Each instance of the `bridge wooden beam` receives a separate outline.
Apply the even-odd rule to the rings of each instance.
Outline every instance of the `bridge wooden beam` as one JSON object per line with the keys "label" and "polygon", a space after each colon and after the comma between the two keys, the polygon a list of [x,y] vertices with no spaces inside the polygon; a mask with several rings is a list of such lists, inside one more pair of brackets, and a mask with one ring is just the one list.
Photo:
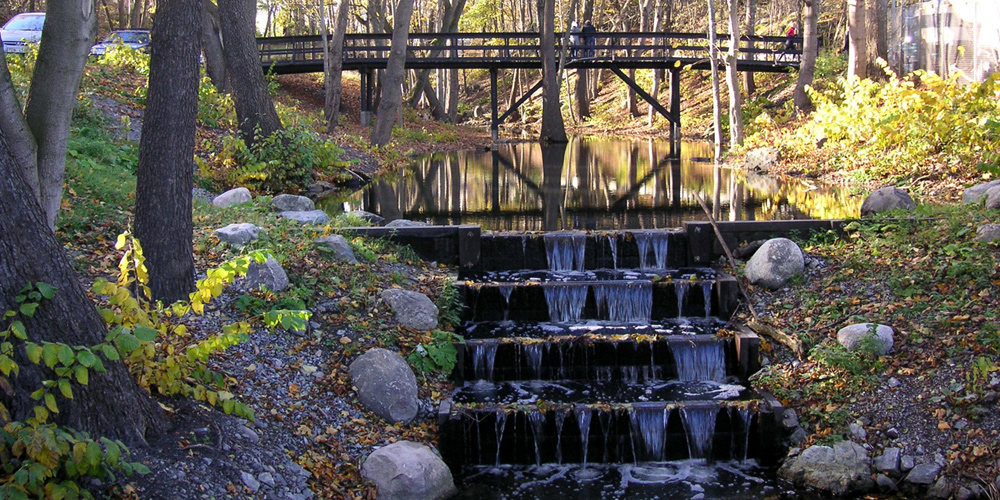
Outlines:
{"label": "bridge wooden beam", "polygon": [[490,77],[491,85],[490,89],[491,95],[491,137],[493,141],[497,141],[499,137],[498,102],[498,92],[497,88],[498,84],[498,69],[495,67],[490,67]]}
{"label": "bridge wooden beam", "polygon": [[520,97],[500,116],[498,125],[503,123],[508,118],[525,102],[533,96],[543,85],[543,80],[539,79],[527,92]]}

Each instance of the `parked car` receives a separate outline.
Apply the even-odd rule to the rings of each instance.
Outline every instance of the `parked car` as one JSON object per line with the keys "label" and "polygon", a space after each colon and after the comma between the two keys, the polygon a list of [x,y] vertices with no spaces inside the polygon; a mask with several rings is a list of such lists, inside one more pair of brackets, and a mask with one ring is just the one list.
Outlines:
{"label": "parked car", "polygon": [[92,47],[90,54],[96,56],[102,56],[111,48],[118,45],[127,46],[136,50],[147,51],[150,43],[150,31],[147,29],[130,29],[126,30],[115,30],[107,37],[102,41]]}
{"label": "parked car", "polygon": [[46,13],[38,12],[19,14],[11,18],[0,30],[0,38],[3,44],[3,51],[6,53],[17,53],[22,54],[26,52],[28,43],[37,43],[40,41]]}

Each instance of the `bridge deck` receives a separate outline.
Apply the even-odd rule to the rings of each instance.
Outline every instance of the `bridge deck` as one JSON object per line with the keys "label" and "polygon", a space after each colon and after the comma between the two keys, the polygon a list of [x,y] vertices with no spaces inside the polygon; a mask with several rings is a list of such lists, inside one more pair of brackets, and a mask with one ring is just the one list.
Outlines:
{"label": "bridge deck", "polygon": [[[432,33],[413,33],[408,40],[406,67],[416,69],[458,68],[481,69],[541,68],[541,51],[538,33],[466,33],[454,34]],[[666,68],[689,66],[698,69],[709,69],[707,35],[694,33],[597,33],[589,46],[584,40],[566,45],[567,68]],[[318,36],[289,37],[259,38],[258,43],[262,65],[277,74],[323,72],[322,38]],[[794,49],[784,50],[789,38],[769,36],[743,36],[737,63],[737,70],[760,72],[785,72],[798,67],[801,56],[802,38],[793,36]],[[386,67],[391,35],[349,34],[344,39],[343,70],[369,71]],[[729,35],[719,34],[719,43],[723,51],[728,49]],[[563,36],[557,32],[556,47],[557,55],[563,52]]]}

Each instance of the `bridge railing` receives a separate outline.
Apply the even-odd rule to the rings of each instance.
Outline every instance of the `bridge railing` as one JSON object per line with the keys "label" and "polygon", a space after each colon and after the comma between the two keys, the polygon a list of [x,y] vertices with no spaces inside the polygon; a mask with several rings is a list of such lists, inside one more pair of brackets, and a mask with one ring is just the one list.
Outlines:
{"label": "bridge railing", "polygon": [[[474,61],[538,61],[542,55],[538,33],[412,33],[408,39],[407,60]],[[620,59],[633,62],[672,59],[704,59],[708,57],[708,37],[702,33],[600,33],[593,34],[589,44],[586,37],[579,37],[579,43],[566,46],[568,53],[579,58]],[[258,38],[258,45],[263,65],[272,65],[322,63],[323,47],[321,36],[297,36],[291,37]],[[787,61],[798,62],[801,56],[802,38],[778,36],[743,36],[740,51],[740,61]],[[383,63],[388,58],[392,35],[364,34],[347,34],[345,38],[343,59],[345,64]],[[721,50],[728,50],[729,35],[720,34],[718,40]],[[562,33],[556,33],[556,52],[562,52],[564,40]]]}

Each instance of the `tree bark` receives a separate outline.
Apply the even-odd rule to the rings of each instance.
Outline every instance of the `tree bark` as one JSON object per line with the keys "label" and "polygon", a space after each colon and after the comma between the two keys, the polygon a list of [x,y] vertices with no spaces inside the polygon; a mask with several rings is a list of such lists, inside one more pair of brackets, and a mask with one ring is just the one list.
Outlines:
{"label": "tree bark", "polygon": [[731,36],[726,60],[727,68],[727,83],[729,95],[730,149],[742,145],[744,137],[743,129],[742,96],[739,86],[739,76],[737,70],[737,60],[740,41],[740,34],[738,14],[738,0],[729,0],[729,24]]}
{"label": "tree bark", "polygon": [[887,27],[887,5],[885,0],[867,0],[865,22],[866,27],[867,73],[869,78],[884,81],[887,76],[884,70],[878,63],[878,58],[888,62]]}
{"label": "tree bark", "polygon": [[22,112],[22,108],[13,85],[5,57],[0,57],[0,133],[8,138],[10,154],[17,168],[21,171],[35,198],[40,199],[38,172],[36,161],[37,146]]}
{"label": "tree bark", "polygon": [[[25,284],[42,282],[57,288],[55,296],[41,304],[32,318],[23,318],[29,340],[36,342],[61,342],[73,346],[91,346],[103,342],[107,331],[103,320],[83,289],[62,246],[48,227],[45,217],[12,158],[9,146],[14,138],[0,133],[0,311],[15,310],[17,306],[14,299]],[[104,359],[105,373],[90,372],[88,385],[73,384],[74,399],[56,398],[60,413],[51,415],[55,422],[99,436],[122,440],[128,445],[139,445],[165,428],[165,420],[159,406],[136,382],[122,362],[114,362]],[[10,377],[15,389],[12,395],[0,390],[0,404],[5,405],[15,420],[23,420],[34,415],[33,408],[40,403],[28,397],[45,380],[55,378],[51,372],[27,360],[22,349],[16,349],[15,360],[20,366],[20,374]]]}
{"label": "tree bark", "polygon": [[722,133],[721,128],[721,115],[720,88],[718,68],[718,60],[719,56],[716,35],[715,12],[715,0],[708,0],[708,27],[709,53],[711,73],[713,108],[714,148],[714,156],[717,161],[721,156]]}
{"label": "tree bark", "polygon": [[97,16],[92,2],[88,0],[50,0],[34,72],[25,108],[25,117],[37,145],[37,164],[39,184],[40,202],[49,227],[54,230],[60,207],[65,169],[66,147],[70,123],[84,65],[97,30]]}
{"label": "tree bark", "polygon": [[336,13],[335,25],[328,56],[330,62],[329,67],[329,72],[325,79],[326,95],[324,113],[327,123],[327,132],[332,133],[336,127],[339,119],[342,95],[342,65],[344,41],[347,29],[349,17],[349,0],[340,0]]}
{"label": "tree bark", "polygon": [[[747,35],[752,38],[755,34],[756,14],[756,0],[747,0],[745,22]],[[743,73],[744,79],[744,88],[748,97],[756,93],[756,87],[754,75],[753,71],[746,71]],[[756,57],[752,51],[756,47],[752,40],[749,44],[751,58]]]}
{"label": "tree bark", "polygon": [[202,19],[202,0],[171,0],[158,7],[152,35],[148,98],[142,126],[142,138],[140,142],[135,210],[135,234],[143,245],[149,271],[149,285],[153,300],[159,300],[167,304],[186,299],[194,289],[192,202],[195,136],[199,76],[197,35]]}
{"label": "tree bark", "polygon": [[803,111],[810,111],[813,105],[806,92],[806,86],[811,85],[813,80],[818,52],[818,24],[821,0],[804,0],[803,52],[800,66],[799,75],[794,92],[793,101],[796,108]]}
{"label": "tree bark", "polygon": [[561,110],[559,80],[559,74],[555,58],[555,36],[554,32],[555,18],[555,0],[537,0],[538,14],[540,22],[540,46],[542,62],[543,96],[542,118],[540,134],[540,141],[562,143],[567,141]]}
{"label": "tree bark", "polygon": [[247,145],[253,145],[256,136],[266,137],[283,128],[268,91],[256,43],[254,23],[255,2],[248,0],[218,0],[223,37],[225,58],[230,74],[230,79],[240,135]]}
{"label": "tree bark", "polygon": [[413,0],[398,0],[395,11],[390,52],[383,80],[382,98],[379,103],[375,124],[370,139],[371,144],[377,146],[385,146],[391,139],[392,129],[402,105],[402,91],[401,86],[405,76],[404,67],[409,31],[409,26],[413,10]]}
{"label": "tree bark", "polygon": [[854,77],[865,78],[867,75],[867,45],[866,22],[866,0],[848,0],[849,44],[848,69],[848,77]]}
{"label": "tree bark", "polygon": [[224,55],[221,34],[221,22],[218,8],[212,0],[204,0],[201,28],[201,40],[205,63],[206,73],[219,92],[230,93],[231,89],[229,79],[229,74]]}

